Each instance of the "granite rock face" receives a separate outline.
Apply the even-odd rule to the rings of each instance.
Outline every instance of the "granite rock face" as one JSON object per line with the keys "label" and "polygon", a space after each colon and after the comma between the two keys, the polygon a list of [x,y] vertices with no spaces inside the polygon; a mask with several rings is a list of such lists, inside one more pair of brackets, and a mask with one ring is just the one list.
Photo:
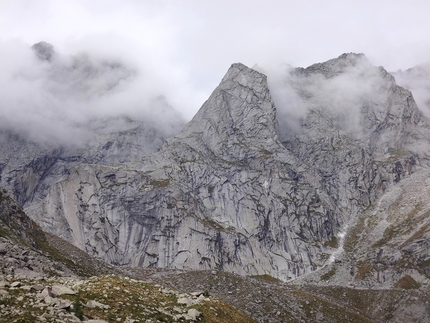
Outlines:
{"label": "granite rock face", "polygon": [[[39,152],[38,158],[31,157],[19,167],[6,161],[2,171],[2,183],[11,187],[28,214],[45,230],[64,238],[90,254],[113,264],[122,265],[191,269],[220,269],[248,275],[268,274],[286,280],[312,272],[330,262],[330,256],[338,251],[340,237],[360,212],[376,202],[385,191],[427,163],[426,156],[416,146],[428,144],[427,122],[418,109],[410,92],[396,85],[394,78],[382,68],[372,67],[362,55],[345,54],[336,59],[302,69],[291,70],[283,86],[293,93],[302,110],[299,117],[292,112],[296,107],[287,99],[278,116],[267,82],[266,76],[241,64],[233,64],[221,82],[196,115],[177,136],[167,139],[158,151],[149,154],[139,154],[139,136],[128,136],[132,154],[128,158],[124,149],[109,157],[103,156],[103,140],[83,151]],[[360,87],[353,96],[345,96],[355,85]],[[362,85],[371,79],[372,86]]]}
{"label": "granite rock face", "polygon": [[[134,164],[129,164],[121,169],[95,165],[80,165],[66,179],[54,185],[42,203],[33,208],[29,206],[28,211],[45,229],[73,242],[79,247],[112,263],[121,264],[199,269],[216,268],[247,274],[260,274],[269,273],[286,279],[310,271],[323,263],[324,259],[319,259],[325,241],[330,240],[337,229],[333,226],[336,204],[325,192],[317,193],[318,174],[311,175],[300,169],[301,162],[283,147],[277,136],[276,112],[270,97],[265,76],[240,64],[235,64],[196,116],[177,137],[169,139],[160,151]],[[304,226],[311,227],[312,231],[303,231]],[[308,217],[308,212],[314,212],[316,217]],[[313,247],[303,240],[313,241]]]}

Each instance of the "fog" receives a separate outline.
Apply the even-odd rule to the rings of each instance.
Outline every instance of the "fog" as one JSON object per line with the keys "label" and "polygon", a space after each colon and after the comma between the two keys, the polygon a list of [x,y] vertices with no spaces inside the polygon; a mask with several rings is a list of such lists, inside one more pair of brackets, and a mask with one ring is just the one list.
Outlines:
{"label": "fog", "polygon": [[0,128],[27,135],[38,142],[79,142],[85,139],[88,122],[97,118],[114,118],[120,116],[125,116],[161,126],[169,127],[171,122],[176,122],[183,117],[168,104],[163,96],[165,90],[158,82],[155,73],[145,70],[130,58],[124,60],[125,55],[85,50],[70,54],[56,52],[54,45],[44,42],[40,42],[30,47],[20,41],[14,40],[2,43],[5,50],[0,53],[0,85],[3,90],[1,96],[1,111]]}
{"label": "fog", "polygon": [[408,89],[412,91],[415,100],[418,106],[424,113],[428,117],[430,117],[430,63],[428,64],[422,64],[406,70],[404,71],[401,70],[393,73],[396,79],[397,84]]}
{"label": "fog", "polygon": [[256,67],[268,75],[268,80],[273,100],[277,108],[279,122],[280,126],[281,138],[286,136],[292,131],[298,130],[303,118],[311,111],[323,111],[325,122],[333,122],[328,128],[341,129],[347,132],[351,137],[356,138],[366,135],[366,130],[370,129],[372,122],[363,119],[363,108],[371,108],[375,118],[385,118],[384,112],[388,105],[390,87],[393,79],[386,71],[378,67],[373,66],[363,54],[349,53],[321,64],[316,64],[305,69],[292,67],[287,65],[267,68],[261,67]]}
{"label": "fog", "polygon": [[[282,87],[287,70],[292,67],[304,67],[334,58],[345,52],[364,53],[371,64],[377,66],[382,65],[389,71],[404,70],[429,61],[430,41],[426,31],[430,29],[430,2],[422,0],[410,1],[406,6],[403,1],[329,1],[309,0],[299,1],[254,0],[184,1],[86,0],[2,0],[0,5],[0,126],[4,129],[15,129],[41,141],[76,140],[85,136],[80,125],[94,118],[106,118],[124,115],[143,120],[157,120],[155,124],[168,129],[176,119],[190,120],[218,84],[232,63],[241,62],[251,67],[257,64],[268,73],[273,95],[279,107],[280,117],[286,119],[291,110],[295,112],[292,118],[299,118],[308,108],[289,86]],[[358,87],[353,83],[360,80],[360,73],[352,74],[354,81],[340,78],[321,86],[317,79],[309,84],[314,99],[324,101],[334,109],[341,106],[340,101],[351,107],[369,92],[369,83],[364,82]],[[53,46],[54,54],[50,60],[40,59],[30,47],[42,40]],[[426,85],[413,84],[419,106],[426,102]],[[323,95],[324,91],[338,94],[328,97]],[[282,103],[289,99],[289,109]],[[293,83],[301,83],[298,77]],[[335,87],[339,87],[339,91],[331,91]]]}

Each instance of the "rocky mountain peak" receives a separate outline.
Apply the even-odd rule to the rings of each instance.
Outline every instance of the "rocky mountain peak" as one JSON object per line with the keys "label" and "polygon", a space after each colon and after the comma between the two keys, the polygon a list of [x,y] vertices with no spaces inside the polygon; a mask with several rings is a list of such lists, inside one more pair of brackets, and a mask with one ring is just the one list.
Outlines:
{"label": "rocky mountain peak", "polygon": [[[289,96],[297,99],[296,109],[292,109],[284,103],[289,97],[284,97],[282,105],[277,103],[280,110],[281,138],[283,142],[290,140],[291,132],[284,129],[289,123],[291,119],[284,111],[289,111],[292,115],[301,109],[300,122],[302,129],[297,130],[309,138],[313,137],[319,138],[323,133],[326,138],[328,132],[337,137],[336,131],[340,131],[352,140],[356,140],[370,149],[373,153],[384,154],[414,141],[422,130],[421,123],[422,115],[417,106],[411,92],[398,85],[393,75],[388,72],[382,67],[374,67],[363,54],[348,53],[322,63],[314,64],[306,68],[298,68],[291,71],[287,78],[288,85],[291,92]],[[310,129],[315,132],[311,136]]]}
{"label": "rocky mountain peak", "polygon": [[188,123],[179,136],[172,140],[176,142],[186,140],[188,145],[199,148],[204,147],[216,155],[224,155],[229,153],[233,147],[254,148],[280,147],[278,140],[278,126],[276,116],[276,110],[268,88],[266,76],[240,63],[236,63],[231,66],[219,85],[204,104],[194,118]]}
{"label": "rocky mountain peak", "polygon": [[370,63],[367,59],[364,54],[360,53],[344,53],[338,57],[327,61],[322,63],[317,63],[310,66],[304,69],[299,69],[302,73],[309,74],[322,74],[327,78],[331,78],[337,76],[341,74],[350,68],[364,63],[368,66],[370,66]]}

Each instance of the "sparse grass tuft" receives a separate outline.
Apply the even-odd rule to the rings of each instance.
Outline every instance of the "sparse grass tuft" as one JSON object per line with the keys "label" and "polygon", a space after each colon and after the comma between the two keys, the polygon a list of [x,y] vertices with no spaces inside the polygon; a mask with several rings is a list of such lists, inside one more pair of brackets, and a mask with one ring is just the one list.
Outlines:
{"label": "sparse grass tuft", "polygon": [[84,317],[83,311],[82,309],[82,305],[81,301],[79,297],[76,297],[76,298],[73,304],[73,310],[75,314],[76,317],[82,321],[83,321]]}
{"label": "sparse grass tuft", "polygon": [[[98,307],[94,308],[82,307],[82,315],[91,318],[106,319],[110,321],[120,320],[124,323],[128,318],[140,322],[144,322],[148,320],[156,322],[168,322],[172,323],[177,321],[174,317],[175,314],[185,313],[191,308],[195,308],[203,314],[199,317],[199,322],[213,323],[230,322],[236,322],[251,323],[255,322],[246,315],[231,306],[226,304],[219,300],[211,298],[207,289],[204,293],[204,297],[209,297],[208,301],[203,301],[190,307],[182,304],[178,304],[178,293],[164,288],[141,281],[113,275],[89,277],[81,288],[78,299],[71,296],[63,296],[66,298],[80,303],[85,304],[90,300],[95,300],[103,304],[105,308]],[[76,305],[74,305],[76,316],[79,317],[76,311]]]}
{"label": "sparse grass tuft", "polygon": [[164,188],[169,186],[170,184],[170,180],[168,179],[158,179],[160,180],[155,180],[151,181],[151,185],[155,188]]}
{"label": "sparse grass tuft", "polygon": [[348,235],[346,236],[344,244],[344,250],[347,252],[351,252],[355,249],[359,242],[365,227],[365,218],[362,216],[360,216],[355,225],[350,231]]}
{"label": "sparse grass tuft", "polygon": [[420,284],[414,280],[411,276],[407,275],[406,275],[402,277],[395,283],[394,287],[398,288],[407,289],[419,289],[421,286],[421,284]]}
{"label": "sparse grass tuft", "polygon": [[324,246],[332,248],[337,248],[339,247],[338,238],[336,236],[332,236],[331,240],[329,241],[324,242]]}
{"label": "sparse grass tuft", "polygon": [[321,280],[326,281],[330,280],[330,278],[334,276],[336,273],[336,269],[334,266],[331,270],[321,276]]}
{"label": "sparse grass tuft", "polygon": [[364,280],[367,278],[371,275],[374,268],[372,264],[368,263],[363,263],[365,264],[358,264],[357,267],[357,273],[355,277],[355,280]]}
{"label": "sparse grass tuft", "polygon": [[265,282],[272,283],[276,283],[276,284],[281,282],[280,280],[270,275],[266,274],[262,275],[254,275],[249,277],[254,278]]}

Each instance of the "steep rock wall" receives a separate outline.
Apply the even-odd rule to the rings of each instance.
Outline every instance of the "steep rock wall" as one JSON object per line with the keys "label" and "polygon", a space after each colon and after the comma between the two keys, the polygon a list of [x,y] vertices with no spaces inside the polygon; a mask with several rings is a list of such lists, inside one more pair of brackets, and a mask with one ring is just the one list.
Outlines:
{"label": "steep rock wall", "polygon": [[[402,119],[390,113],[390,118],[380,118],[370,127],[378,132],[378,136],[352,137],[345,129],[333,127],[334,113],[323,109],[312,109],[303,121],[300,131],[280,142],[275,107],[271,99],[265,76],[241,64],[233,64],[220,84],[193,119],[178,136],[168,139],[160,151],[142,159],[125,165],[103,166],[96,164],[79,164],[70,168],[64,178],[52,185],[42,203],[30,203],[26,209],[45,229],[64,238],[90,253],[114,264],[196,269],[215,268],[246,274],[268,274],[284,279],[290,279],[310,272],[322,266],[336,249],[336,237],[352,217],[375,201],[387,188],[412,172],[416,164],[416,157],[406,151],[400,155],[399,150],[411,137],[404,129],[419,127],[419,112],[414,104],[404,104],[407,92],[397,89],[389,77],[385,87],[393,88],[387,101],[403,106]],[[318,65],[307,72],[319,73]],[[344,56],[337,60],[347,67]],[[385,71],[379,70],[383,81]],[[323,64],[323,71],[331,68]],[[392,136],[393,131],[400,135]]]}

